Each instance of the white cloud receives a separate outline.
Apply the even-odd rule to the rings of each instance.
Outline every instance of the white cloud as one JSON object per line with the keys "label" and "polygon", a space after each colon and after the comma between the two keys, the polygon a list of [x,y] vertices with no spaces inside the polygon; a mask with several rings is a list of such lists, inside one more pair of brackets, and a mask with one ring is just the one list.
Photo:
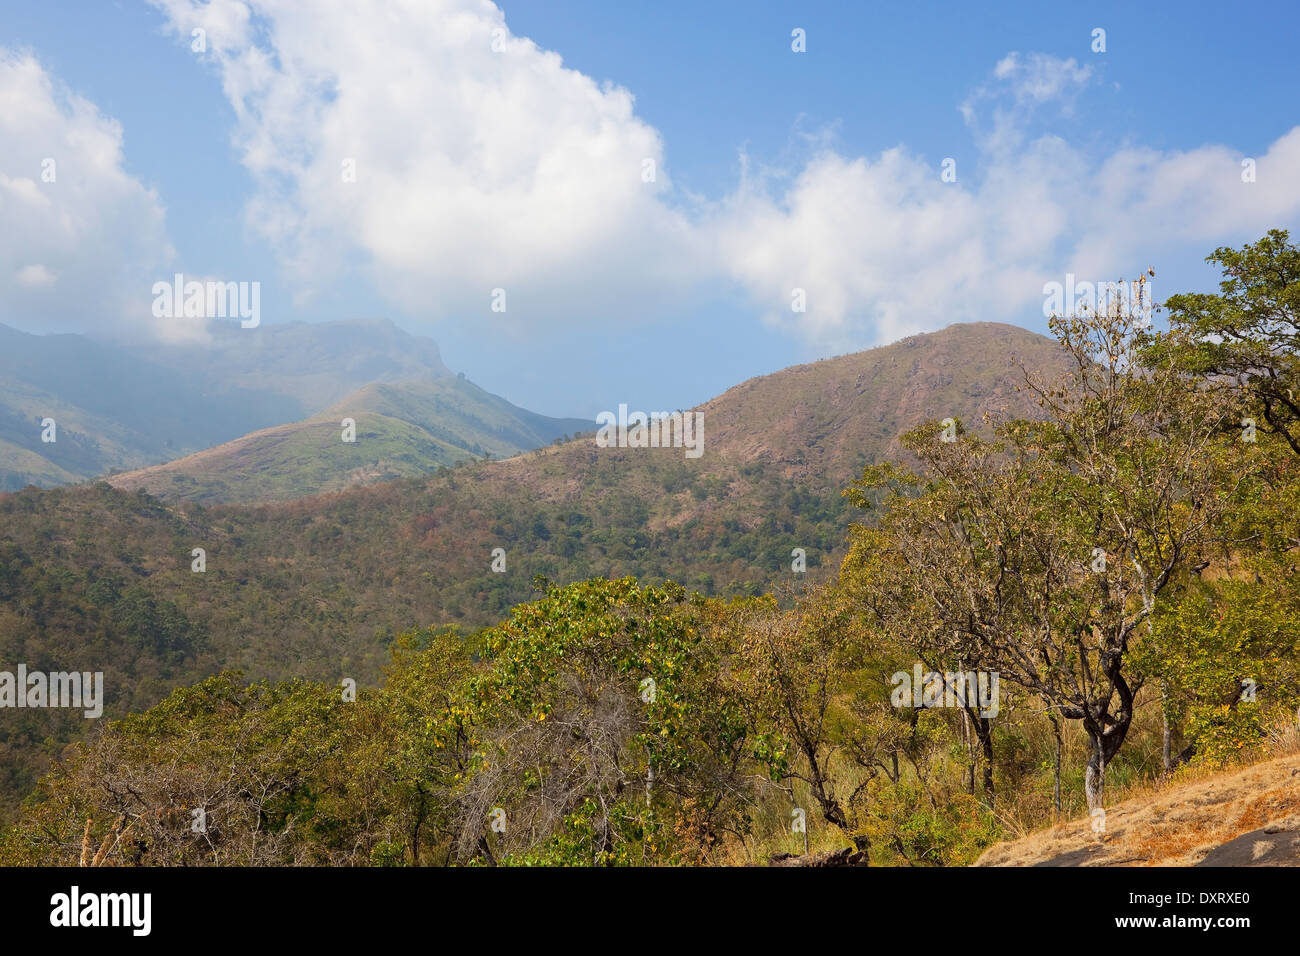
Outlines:
{"label": "white cloud", "polygon": [[[873,161],[823,152],[811,162],[783,194],[774,197],[765,186],[745,184],[718,221],[720,259],[755,295],[768,321],[794,326],[810,338],[847,346],[857,337],[845,326],[850,318],[869,327],[886,340],[912,332],[918,315],[933,312],[926,302],[957,301],[974,293],[987,274],[991,254],[981,237],[980,209],[974,196],[941,183],[934,171],[901,149],[889,150]],[[807,293],[807,313],[792,310],[792,289]],[[947,322],[971,316],[950,313]]]}
{"label": "white cloud", "polygon": [[[492,320],[542,332],[552,323],[650,315],[685,301],[698,283],[724,277],[746,291],[763,317],[826,347],[857,348],[960,320],[1014,317],[1042,299],[1042,284],[1069,271],[1101,277],[1133,275],[1161,245],[1190,241],[1217,244],[1233,233],[1257,235],[1300,212],[1296,178],[1300,128],[1284,134],[1258,162],[1258,182],[1241,184],[1239,158],[1228,146],[1209,145],[1179,153],[1077,142],[1043,130],[1038,118],[1066,119],[1097,78],[1093,67],[1039,53],[1009,53],[960,105],[975,143],[959,163],[957,183],[940,182],[939,161],[900,146],[872,156],[843,155],[824,140],[793,176],[747,175],[732,193],[707,206],[685,200],[672,188],[660,134],[636,115],[632,94],[565,67],[559,56],[509,32],[502,11],[486,0],[409,0],[374,9],[324,0],[153,0],[186,45],[196,25],[207,30],[208,52],[236,114],[235,146],[257,185],[247,218],[272,243],[303,299],[327,291],[330,279],[352,268],[371,275],[379,292],[415,316],[485,317],[492,288],[506,288],[510,313]],[[791,289],[807,290],[808,312],[791,312]],[[341,165],[355,160],[357,183],[342,182]],[[646,159],[657,167],[657,182],[641,182]]]}
{"label": "white cloud", "polygon": [[1092,75],[1092,67],[1081,66],[1072,58],[1065,60],[1046,54],[1034,53],[1025,56],[1013,51],[997,63],[993,71],[993,77],[1009,87],[1015,99],[1021,102],[1043,103],[1070,95],[1083,87]]}
{"label": "white cloud", "polygon": [[0,320],[28,326],[151,322],[148,291],[153,278],[173,254],[164,228],[164,211],[156,195],[123,169],[121,126],[84,98],[62,88],[32,55],[0,48],[0,200]]}
{"label": "white cloud", "polygon": [[[385,14],[363,5],[301,0],[260,0],[249,8],[234,0],[199,5],[183,0],[156,0],[182,40],[200,25],[238,119],[236,145],[258,188],[247,212],[251,224],[274,243],[304,298],[322,291],[327,279],[354,265],[370,272],[383,294],[416,314],[484,314],[493,288],[505,288],[510,317],[556,319],[624,313],[660,300],[664,291],[698,273],[697,238],[685,218],[660,199],[670,188],[659,134],[635,115],[632,94],[565,67],[560,57],[508,32],[501,10],[481,0],[414,0],[389,4]],[[642,182],[643,161],[655,163],[656,182]],[[356,183],[343,182],[343,162],[355,162]]]}
{"label": "white cloud", "polygon": [[1057,116],[1067,118],[1073,114],[1076,102],[1093,78],[1092,66],[1080,66],[1074,58],[1062,59],[1048,54],[1011,52],[996,63],[988,80],[971,91],[958,108],[983,152],[1006,153],[1023,147],[1026,128],[1033,116],[1050,107],[1054,108]]}
{"label": "white cloud", "polygon": [[1163,152],[1135,147],[1120,149],[1098,164],[1087,185],[1086,204],[1076,218],[1081,228],[1075,242],[1076,257],[1088,268],[1114,259],[1116,255],[1140,255],[1142,246],[1164,238],[1218,243],[1221,237],[1248,234],[1257,239],[1267,228],[1287,225],[1300,211],[1300,126],[1278,137],[1255,162],[1255,182],[1242,182],[1242,154],[1223,146],[1209,145],[1183,152]]}
{"label": "white cloud", "polygon": [[19,269],[15,276],[16,282],[22,286],[36,288],[52,285],[55,281],[55,274],[41,264],[29,264]]}
{"label": "white cloud", "polygon": [[[749,289],[767,321],[783,325],[825,347],[850,350],[971,319],[1013,319],[1043,304],[1042,285],[1071,273],[1090,280],[1134,279],[1164,247],[1191,241],[1208,249],[1235,239],[1250,241],[1300,215],[1300,126],[1281,135],[1257,162],[1255,183],[1241,182],[1241,156],[1224,145],[1208,145],[1175,153],[1122,145],[1099,155],[1093,144],[1076,145],[1055,134],[1030,135],[1035,109],[1068,109],[1090,78],[1089,69],[1047,56],[1010,54],[995,66],[991,79],[962,105],[975,138],[976,154],[957,166],[958,182],[941,182],[939,159],[928,160],[897,147],[870,159],[823,151],[790,183],[743,183],[719,221],[719,263]],[[807,314],[793,313],[790,298],[794,286],[807,292]]]}

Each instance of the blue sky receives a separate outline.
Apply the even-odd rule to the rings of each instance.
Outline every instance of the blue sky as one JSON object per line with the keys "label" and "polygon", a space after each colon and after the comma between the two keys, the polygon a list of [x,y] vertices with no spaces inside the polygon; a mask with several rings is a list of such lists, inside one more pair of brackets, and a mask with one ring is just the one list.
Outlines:
{"label": "blue sky", "polygon": [[[4,1],[0,32],[13,86],[37,81],[13,64],[28,56],[52,91],[49,114],[1,125],[0,173],[15,181],[87,119],[68,103],[72,93],[94,105],[98,134],[120,133],[120,160],[85,180],[65,211],[93,220],[93,242],[57,235],[0,247],[0,321],[35,330],[131,331],[138,289],[174,271],[261,283],[264,322],[382,316],[439,341],[447,363],[487,388],[542,413],[590,415],[609,407],[687,407],[754,375],[976,317],[1043,328],[1041,284],[1071,271],[1100,280],[1156,267],[1158,296],[1215,282],[1203,259],[1215,246],[1250,241],[1270,226],[1294,227],[1300,203],[1300,104],[1299,11],[1294,3],[1125,5],[969,4],[501,2],[441,0],[391,27],[332,21],[328,5],[299,21],[276,3],[257,4],[246,29],[231,4]],[[319,181],[353,145],[364,154],[362,190],[336,189]],[[656,156],[660,178],[650,192],[604,173],[643,154]],[[492,60],[487,32],[502,17],[515,44]],[[213,46],[196,56],[189,41],[191,25],[205,24]],[[501,284],[511,297],[506,316],[489,311],[489,291]],[[1260,157],[1258,181],[1241,183],[1239,158]],[[808,314],[791,313],[788,288],[807,288]],[[547,60],[546,50],[595,83],[589,88]],[[938,183],[943,158],[956,159],[957,183]],[[806,30],[807,52],[791,51],[791,29]],[[1106,29],[1105,53],[1090,50],[1095,27]],[[143,278],[96,296],[138,267]],[[470,41],[447,39],[468,16]],[[4,289],[12,275],[50,277]],[[608,84],[635,97],[626,110]]]}

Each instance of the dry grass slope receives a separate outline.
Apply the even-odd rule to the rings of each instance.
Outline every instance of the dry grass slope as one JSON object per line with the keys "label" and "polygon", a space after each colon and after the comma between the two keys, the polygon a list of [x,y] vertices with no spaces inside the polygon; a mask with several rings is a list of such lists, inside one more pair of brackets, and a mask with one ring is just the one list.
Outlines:
{"label": "dry grass slope", "polygon": [[976,866],[1300,866],[1300,754],[1294,753],[1238,770],[1166,787],[1149,795],[1132,798],[1106,810],[1104,834],[1093,833],[1091,818],[1077,819],[1015,841],[998,844],[985,851]]}

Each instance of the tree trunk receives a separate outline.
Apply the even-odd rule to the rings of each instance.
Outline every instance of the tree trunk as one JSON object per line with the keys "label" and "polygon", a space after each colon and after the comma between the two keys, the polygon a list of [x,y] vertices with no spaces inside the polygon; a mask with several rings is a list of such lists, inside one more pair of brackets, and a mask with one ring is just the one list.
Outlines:
{"label": "tree trunk", "polygon": [[969,795],[974,796],[975,790],[976,753],[971,736],[971,719],[969,714],[964,708],[962,712],[963,720],[963,736],[967,751],[968,761],[966,775],[966,788]]}
{"label": "tree trunk", "polygon": [[800,737],[800,746],[809,765],[810,777],[809,783],[812,794],[820,806],[825,820],[847,832],[850,828],[845,812],[828,787],[816,750],[811,741],[805,736]]}
{"label": "tree trunk", "polygon": [[1131,720],[1131,715],[1125,712],[1113,720],[1110,726],[1102,731],[1094,721],[1085,721],[1085,727],[1089,735],[1090,743],[1090,750],[1085,772],[1085,793],[1090,811],[1104,806],[1104,777],[1106,768],[1120,748],[1127,733]]}
{"label": "tree trunk", "polygon": [[[1104,807],[1104,778],[1106,767],[1122,747],[1133,718],[1134,694],[1121,672],[1123,656],[1119,650],[1110,649],[1102,656],[1102,671],[1111,683],[1110,692],[1104,698],[1091,702],[1081,716],[1090,741],[1090,750],[1085,772],[1085,793],[1090,811]],[[1111,693],[1118,696],[1119,708],[1114,714],[1110,713]]]}
{"label": "tree trunk", "polygon": [[1162,718],[1163,722],[1162,737],[1162,756],[1163,768],[1166,773],[1173,768],[1172,739],[1172,729],[1167,710],[1167,703],[1168,691],[1167,686],[1162,685]]}
{"label": "tree trunk", "polygon": [[984,765],[983,770],[983,786],[989,810],[993,809],[995,800],[994,781],[992,729],[991,718],[981,717],[976,720],[975,725],[982,749]]}
{"label": "tree trunk", "polygon": [[[992,722],[990,718],[980,716],[977,709],[963,708],[964,727],[966,732],[969,758],[967,792],[973,796],[975,792],[975,768],[979,754],[983,759],[983,771],[982,784],[987,806],[993,809],[995,792],[993,762]],[[973,727],[975,740],[971,739],[970,734]],[[978,748],[974,745],[978,742]]]}
{"label": "tree trunk", "polygon": [[1104,801],[1104,784],[1105,762],[1103,758],[1103,741],[1099,736],[1090,735],[1090,750],[1085,772],[1085,794],[1089,811],[1103,807]]}
{"label": "tree trunk", "polygon": [[1053,795],[1055,816],[1058,821],[1062,813],[1061,790],[1061,775],[1063,751],[1063,740],[1060,719],[1055,713],[1049,710],[1048,714],[1053,727],[1055,742],[1055,751],[1053,775]]}

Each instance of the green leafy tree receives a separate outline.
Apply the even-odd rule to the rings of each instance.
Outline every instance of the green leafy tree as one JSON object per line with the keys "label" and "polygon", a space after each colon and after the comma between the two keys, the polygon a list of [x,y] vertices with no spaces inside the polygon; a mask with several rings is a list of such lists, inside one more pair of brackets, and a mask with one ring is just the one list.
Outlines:
{"label": "green leafy tree", "polygon": [[1167,690],[1163,703],[1172,718],[1185,729],[1187,742],[1179,760],[1193,758],[1218,765],[1250,755],[1258,755],[1271,727],[1294,724],[1294,703],[1300,696],[1300,597],[1292,587],[1275,587],[1267,580],[1223,578],[1213,582],[1194,581],[1179,598],[1164,605],[1154,619],[1153,636],[1137,650],[1134,666],[1161,679]]}
{"label": "green leafy tree", "polygon": [[1053,328],[1073,364],[1064,382],[1027,381],[1041,402],[1043,420],[997,422],[992,443],[967,433],[949,438],[941,426],[922,427],[903,439],[922,467],[919,475],[870,468],[847,494],[862,507],[875,506],[882,486],[892,486],[875,536],[855,544],[883,548],[873,612],[887,628],[906,635],[924,657],[990,670],[1040,696],[1061,718],[1080,721],[1090,743],[1084,786],[1090,808],[1102,805],[1105,768],[1120,750],[1131,726],[1143,677],[1126,666],[1133,644],[1145,634],[1161,593],[1200,561],[1215,523],[1237,491],[1220,448],[1225,410],[1169,360],[1141,361],[1152,335],[1120,313],[1053,319]]}
{"label": "green leafy tree", "polygon": [[1259,427],[1279,435],[1295,454],[1300,455],[1300,247],[1291,242],[1287,231],[1274,229],[1255,243],[1236,249],[1222,246],[1206,259],[1222,268],[1223,276],[1218,294],[1189,293],[1172,296],[1165,304],[1175,336],[1153,343],[1158,350],[1167,351],[1184,369],[1200,377],[1236,404],[1246,418],[1260,417]]}
{"label": "green leafy tree", "polygon": [[[565,862],[603,865],[650,861],[710,851],[724,831],[742,831],[746,818],[746,791],[742,774],[751,720],[747,704],[724,680],[718,653],[701,637],[695,605],[677,584],[641,587],[631,579],[589,581],[547,590],[543,599],[516,607],[508,620],[484,633],[485,671],[466,688],[475,723],[474,753],[460,797],[465,812],[457,844],[463,859],[476,851],[488,862],[541,845],[568,846],[573,854]],[[576,833],[590,838],[573,842]]]}

